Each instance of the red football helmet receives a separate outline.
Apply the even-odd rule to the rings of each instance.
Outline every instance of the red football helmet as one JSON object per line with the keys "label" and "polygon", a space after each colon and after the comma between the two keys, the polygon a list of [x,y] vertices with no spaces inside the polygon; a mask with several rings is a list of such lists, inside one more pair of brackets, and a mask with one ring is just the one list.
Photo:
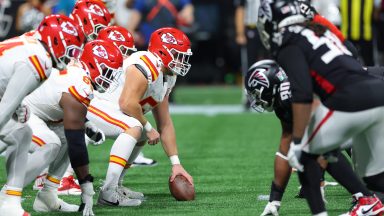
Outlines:
{"label": "red football helmet", "polygon": [[190,41],[186,35],[181,31],[175,28],[165,27],[166,28],[161,28],[152,33],[149,43],[148,50],[159,57],[163,61],[164,65],[174,73],[178,75],[185,76],[188,72],[191,66],[188,62],[189,62],[189,58],[192,54],[191,49],[191,45]]}
{"label": "red football helmet", "polygon": [[72,57],[77,58],[80,56],[85,38],[81,31],[80,27],[71,19],[63,15],[50,15],[45,17],[37,29],[36,34],[38,39],[47,45],[52,56],[57,66],[56,67],[61,70],[65,68],[67,63],[68,63]]}
{"label": "red football helmet", "polygon": [[94,85],[99,92],[112,91],[117,87],[118,83],[118,79],[122,72],[123,57],[119,49],[114,45],[109,42],[102,40],[95,40],[85,44],[83,52],[79,60],[85,65],[87,70]]}
{"label": "red football helmet", "polygon": [[99,31],[105,27],[108,26],[111,20],[111,15],[105,6],[102,1],[96,0],[79,0],[75,5],[73,10],[70,16],[73,19],[79,24],[88,40],[92,40],[96,39]]}
{"label": "red football helmet", "polygon": [[100,31],[97,38],[98,39],[109,41],[111,42],[119,48],[122,53],[123,57],[128,57],[130,53],[130,52],[134,51],[133,52],[137,51],[134,44],[134,39],[132,35],[129,31],[124,28],[120,26],[108,26]]}

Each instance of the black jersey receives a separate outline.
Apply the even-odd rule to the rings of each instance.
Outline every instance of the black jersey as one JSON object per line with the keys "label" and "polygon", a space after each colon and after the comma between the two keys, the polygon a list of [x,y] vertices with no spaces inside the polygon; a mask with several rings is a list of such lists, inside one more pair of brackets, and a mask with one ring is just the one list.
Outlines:
{"label": "black jersey", "polygon": [[284,82],[280,84],[280,85],[278,92],[275,96],[273,107],[276,115],[280,120],[281,121],[287,124],[292,125],[293,123],[293,118],[292,109],[291,98],[290,83],[288,82]]}
{"label": "black jersey", "polygon": [[317,36],[314,31],[306,27],[298,25],[293,25],[284,29],[280,47],[277,51],[277,61],[287,74],[291,84],[292,98],[292,102],[309,103],[313,101],[313,93],[317,94],[324,105],[330,109],[341,111],[359,111],[375,107],[384,105],[384,81],[368,75],[359,62],[353,58],[350,52],[334,34],[327,30],[322,36]]}

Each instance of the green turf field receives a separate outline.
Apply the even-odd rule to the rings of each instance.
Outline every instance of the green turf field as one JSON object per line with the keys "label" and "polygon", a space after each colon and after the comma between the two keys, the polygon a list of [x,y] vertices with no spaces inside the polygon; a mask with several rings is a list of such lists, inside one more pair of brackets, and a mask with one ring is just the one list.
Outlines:
{"label": "green turf field", "polygon": [[[170,172],[170,165],[162,150],[161,145],[153,146],[145,146],[144,151],[146,156],[154,158],[159,161],[159,166],[148,168],[131,168],[126,178],[125,185],[142,192],[146,195],[147,199],[140,207],[128,208],[116,208],[95,206],[94,211],[96,215],[223,215],[260,215],[267,201],[259,201],[257,196],[269,193],[270,184],[273,174],[273,164],[274,154],[277,148],[280,133],[279,124],[273,114],[260,115],[249,113],[240,114],[211,116],[197,115],[173,115],[179,147],[180,158],[184,166],[194,178],[196,191],[196,200],[189,202],[177,202],[170,195],[167,182]],[[294,198],[298,190],[297,177],[295,173],[283,199],[280,215],[310,215],[308,208],[304,200]],[[99,181],[103,179],[105,175],[111,141],[99,147],[89,146],[92,173],[95,177],[96,189],[100,186]],[[328,203],[329,215],[337,215],[347,211],[350,206],[349,194],[339,186],[326,188],[326,192]],[[32,205],[35,195],[30,186],[25,189],[23,206],[34,215],[80,215],[78,214],[46,214],[33,212]],[[4,160],[1,158],[0,175],[0,182],[5,182]],[[62,196],[66,200],[75,203],[79,203],[79,198]]]}

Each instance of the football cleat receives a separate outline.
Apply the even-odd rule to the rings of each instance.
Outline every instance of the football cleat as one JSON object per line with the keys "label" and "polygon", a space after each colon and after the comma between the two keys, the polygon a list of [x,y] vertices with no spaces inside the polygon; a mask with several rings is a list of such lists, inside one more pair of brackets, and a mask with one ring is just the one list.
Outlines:
{"label": "football cleat", "polygon": [[44,173],[44,174],[37,176],[34,183],[33,188],[33,190],[39,191],[40,190],[43,188],[45,179],[46,179],[47,173]]}
{"label": "football cleat", "polygon": [[351,210],[347,213],[340,215],[341,216],[374,216],[372,215],[382,216],[384,212],[384,207],[380,200],[375,196],[365,196],[364,197],[362,193],[358,193],[353,195],[353,200],[352,205],[353,203]]}
{"label": "football cleat", "polygon": [[280,201],[271,201],[273,202],[268,202],[268,203],[265,208],[263,212],[260,216],[264,216],[268,215],[279,216],[278,212],[280,207],[281,203]]}
{"label": "football cleat", "polygon": [[1,205],[0,208],[0,216],[30,216],[30,214],[23,209],[20,204],[21,203],[12,203],[5,200],[4,200]]}
{"label": "football cleat", "polygon": [[65,212],[77,212],[79,209],[79,205],[69,204],[65,202],[61,199],[59,199],[57,193],[54,191],[39,191],[36,196],[33,206],[33,209],[38,212],[50,212],[54,211]]}
{"label": "football cleat", "polygon": [[65,177],[60,181],[60,185],[58,189],[58,194],[61,195],[74,195],[78,196],[81,195],[81,189],[78,183],[77,184],[73,176],[71,175],[72,176]]}
{"label": "football cleat", "polygon": [[133,162],[131,167],[144,166],[142,167],[149,166],[147,167],[155,166],[157,165],[157,161],[149,158],[146,158],[142,152],[140,152],[140,153]]}
{"label": "football cleat", "polygon": [[129,188],[122,186],[118,186],[117,191],[118,189],[118,192],[128,198],[133,199],[144,200],[144,195],[143,193],[134,191]]}
{"label": "football cleat", "polygon": [[127,207],[130,206],[138,206],[142,204],[141,200],[137,199],[131,199],[127,197],[118,191],[117,187],[112,187],[114,188],[102,189],[101,188],[98,199],[98,205],[115,206]]}

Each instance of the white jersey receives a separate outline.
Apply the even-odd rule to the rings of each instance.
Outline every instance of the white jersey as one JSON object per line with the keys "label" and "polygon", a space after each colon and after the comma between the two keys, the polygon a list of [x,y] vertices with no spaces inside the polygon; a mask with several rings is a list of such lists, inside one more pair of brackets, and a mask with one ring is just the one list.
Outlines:
{"label": "white jersey", "polygon": [[[127,68],[132,65],[138,65],[144,71],[142,71],[146,77],[148,82],[148,86],[145,93],[140,102],[144,114],[150,111],[165,99],[163,98],[170,93],[176,82],[176,75],[171,76],[163,74],[161,70],[163,64],[159,58],[158,58],[150,52],[146,51],[139,51],[134,53],[123,62],[123,71],[126,71]],[[110,93],[97,94],[98,98],[104,99],[114,103],[118,103],[121,93],[123,89],[126,77],[124,72],[119,79],[119,85],[117,89]]]}
{"label": "white jersey", "polygon": [[90,105],[90,101],[93,97],[93,90],[90,79],[84,69],[83,70],[79,64],[71,64],[73,65],[68,65],[66,70],[60,71],[54,69],[49,79],[45,82],[37,89],[24,99],[24,103],[29,106],[33,114],[34,114],[44,121],[61,121],[63,117],[63,111],[59,104],[63,93],[69,93],[79,101],[86,106]]}
{"label": "white jersey", "polygon": [[38,40],[33,37],[31,33],[28,33],[21,36],[6,40],[0,43],[0,98],[2,97],[5,91],[9,81],[13,74],[15,70],[15,65],[22,63],[26,63],[30,68],[37,80],[42,81],[46,79],[50,75],[52,68],[52,63],[51,58],[49,54]]}

